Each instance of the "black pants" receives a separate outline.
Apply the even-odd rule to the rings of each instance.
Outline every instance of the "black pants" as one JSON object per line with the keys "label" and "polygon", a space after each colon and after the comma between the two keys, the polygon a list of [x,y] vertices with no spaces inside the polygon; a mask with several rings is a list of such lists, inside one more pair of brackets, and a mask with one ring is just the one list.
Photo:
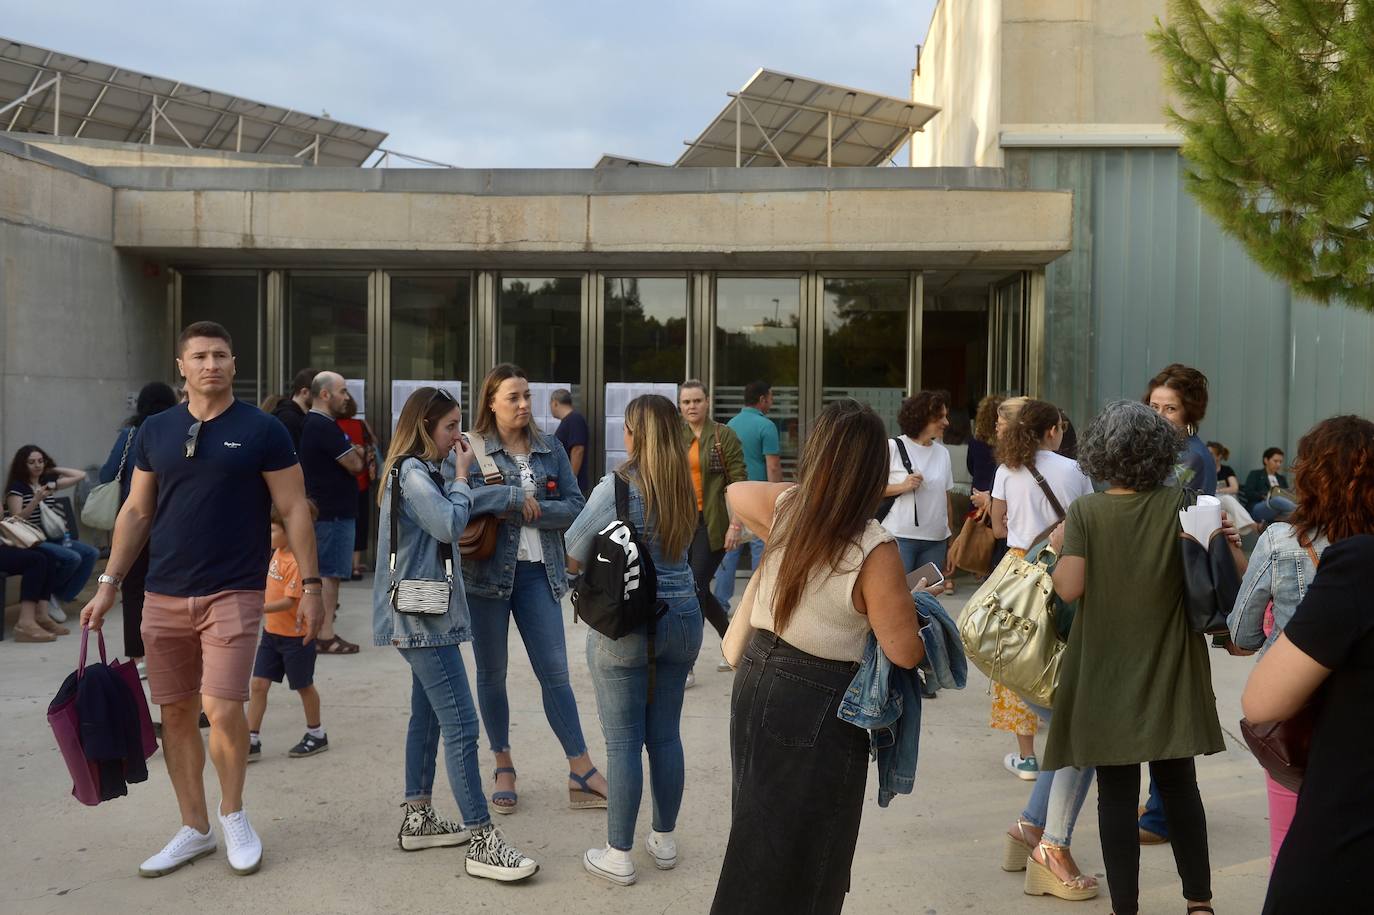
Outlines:
{"label": "black pants", "polygon": [[[1138,911],[1139,843],[1137,814],[1140,789],[1140,766],[1133,765],[1097,766],[1099,834],[1113,908],[1116,915],[1129,915]],[[1205,814],[1197,785],[1194,760],[1190,757],[1150,762],[1150,774],[1161,796],[1169,828],[1172,847],[1185,898],[1193,903],[1211,900],[1210,867]]]}
{"label": "black pants", "polygon": [[710,540],[703,514],[699,513],[697,527],[689,550],[689,564],[692,569],[697,597],[704,617],[723,639],[729,624],[729,618],[712,591],[713,579],[725,553],[724,549],[712,551],[710,547]]}
{"label": "black pants", "polygon": [[121,584],[122,618],[125,656],[129,658],[142,658],[146,654],[141,634],[141,628],[146,586],[146,578],[149,567],[149,549],[146,544],[126,574]]}
{"label": "black pants", "polygon": [[869,761],[869,732],[836,717],[838,707],[859,665],[822,659],[795,648],[771,633],[757,631],[735,673],[730,724],[732,768],[732,818],[729,837],[711,915],[774,913],[801,915],[841,912],[850,883],[850,872],[861,819]]}
{"label": "black pants", "polygon": [[[21,575],[20,595],[22,601],[46,601],[52,596],[52,581],[54,569],[54,560],[46,553],[35,548],[23,549],[6,545],[0,545],[0,571],[7,575]],[[42,608],[39,612],[46,613],[46,608]]]}
{"label": "black pants", "polygon": [[360,491],[358,495],[358,512],[356,520],[354,552],[367,552],[371,530],[372,490],[370,486],[367,490]]}

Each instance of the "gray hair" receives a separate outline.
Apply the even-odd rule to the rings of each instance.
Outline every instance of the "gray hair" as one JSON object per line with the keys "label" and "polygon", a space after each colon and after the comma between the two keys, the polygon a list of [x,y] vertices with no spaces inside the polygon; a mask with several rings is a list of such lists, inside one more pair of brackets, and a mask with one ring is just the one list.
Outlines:
{"label": "gray hair", "polygon": [[573,400],[571,392],[567,389],[559,388],[551,392],[550,397],[552,403],[556,403],[562,405],[572,406]]}
{"label": "gray hair", "polygon": [[679,396],[683,390],[690,389],[697,389],[705,393],[706,389],[705,384],[700,380],[694,378],[686,380],[679,385]]}
{"label": "gray hair", "polygon": [[1078,442],[1077,458],[1081,469],[1093,479],[1135,491],[1147,491],[1162,485],[1174,471],[1185,442],[1182,433],[1172,424],[1140,402],[1120,400],[1108,404],[1092,421]]}

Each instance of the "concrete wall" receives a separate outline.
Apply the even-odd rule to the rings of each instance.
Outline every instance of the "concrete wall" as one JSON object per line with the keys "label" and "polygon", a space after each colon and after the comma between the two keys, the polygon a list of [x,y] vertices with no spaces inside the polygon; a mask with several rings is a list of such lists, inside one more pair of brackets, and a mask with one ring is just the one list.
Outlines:
{"label": "concrete wall", "polygon": [[1163,114],[1168,99],[1158,62],[1145,35],[1166,15],[1165,0],[942,0],[936,9],[913,84],[912,99],[941,106],[943,110],[913,145],[912,165],[1004,165],[1003,135],[1023,138],[1102,135],[1172,136]]}
{"label": "concrete wall", "polygon": [[170,377],[165,271],[148,278],[143,257],[117,254],[112,244],[114,193],[108,186],[40,150],[17,154],[0,153],[0,314],[3,318],[3,337],[0,341],[0,453],[6,469],[16,447],[30,442],[42,445],[61,465],[81,468],[102,462],[127,411],[126,396],[148,380]]}
{"label": "concrete wall", "polygon": [[173,147],[29,134],[0,132],[0,135],[90,166],[103,167],[175,167],[260,168],[301,167],[310,164],[304,159],[285,156],[244,154],[204,149],[181,149]]}
{"label": "concrete wall", "polygon": [[1002,15],[1003,0],[979,0],[975,2],[945,0],[937,5],[913,77],[912,100],[940,107],[942,111],[914,138],[911,149],[911,165],[921,167],[958,163],[963,165],[1001,166],[1002,154],[998,139],[1001,121]]}

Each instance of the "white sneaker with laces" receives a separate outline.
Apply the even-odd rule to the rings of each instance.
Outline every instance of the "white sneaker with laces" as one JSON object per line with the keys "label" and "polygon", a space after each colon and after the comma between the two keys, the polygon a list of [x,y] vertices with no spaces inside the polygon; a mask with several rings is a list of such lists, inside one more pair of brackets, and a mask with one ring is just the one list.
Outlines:
{"label": "white sneaker with laces", "polygon": [[584,868],[588,873],[622,886],[633,885],[637,879],[634,866],[628,852],[613,848],[608,845],[604,848],[590,849],[584,854]]}
{"label": "white sneaker with laces", "polygon": [[673,869],[677,863],[677,847],[675,838],[672,833],[662,833],[655,831],[650,831],[645,841],[645,846],[658,869],[663,870]]}
{"label": "white sneaker with laces", "polygon": [[729,672],[733,670],[733,668],[723,655],[716,668],[718,672]]}
{"label": "white sneaker with laces", "polygon": [[488,823],[469,830],[470,837],[469,846],[465,861],[465,870],[470,876],[487,878],[503,882],[516,882],[532,876],[539,871],[539,865],[508,843],[504,837],[494,825]]}
{"label": "white sneaker with laces", "polygon": [[194,861],[211,854],[216,851],[217,845],[213,832],[208,830],[203,834],[188,826],[183,825],[161,851],[145,860],[140,866],[139,873],[142,877],[154,878],[169,874]]}
{"label": "white sneaker with laces", "polygon": [[48,616],[54,621],[58,623],[64,623],[67,619],[67,615],[56,597],[50,597],[49,601]]}
{"label": "white sneaker with laces", "polygon": [[1004,758],[1004,766],[1007,770],[1021,779],[1030,781],[1038,778],[1040,770],[1035,756],[1022,757],[1016,753],[1009,753]]}
{"label": "white sneaker with laces", "polygon": [[252,827],[244,810],[240,810],[227,815],[219,813],[219,819],[225,838],[228,861],[232,870],[238,875],[248,875],[254,873],[260,868],[263,852],[261,840]]}

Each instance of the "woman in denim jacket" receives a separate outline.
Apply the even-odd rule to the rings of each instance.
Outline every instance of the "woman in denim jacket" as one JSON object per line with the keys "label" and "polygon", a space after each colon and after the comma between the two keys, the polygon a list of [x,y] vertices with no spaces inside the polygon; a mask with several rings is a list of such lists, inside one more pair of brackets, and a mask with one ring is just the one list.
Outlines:
{"label": "woman in denim jacket", "polygon": [[[374,644],[395,646],[412,669],[411,713],[406,740],[404,819],[397,841],[405,851],[470,843],[465,864],[467,874],[509,882],[533,876],[539,866],[506,842],[493,825],[483,794],[477,760],[477,716],[458,644],[471,638],[469,616],[463,588],[441,557],[441,544],[454,551],[470,515],[471,499],[467,479],[455,469],[472,458],[460,430],[461,413],[458,403],[443,389],[423,386],[411,395],[401,413],[382,475],[377,569],[374,581]],[[405,580],[443,581],[450,580],[449,607],[443,614],[401,612],[396,606],[395,587]],[[437,815],[431,802],[439,738],[443,737],[448,777],[464,821],[461,826]],[[393,491],[399,485],[400,509],[393,504]]]}
{"label": "woman in denim jacket", "polygon": [[[1349,498],[1347,489],[1362,471],[1361,462],[1374,452],[1374,423],[1355,416],[1340,416],[1318,423],[1300,440],[1294,481],[1299,502],[1290,522],[1276,522],[1268,526],[1258,540],[1228,623],[1232,640],[1239,649],[1266,651],[1282,633],[1312,584],[1321,555],[1329,544],[1350,535],[1374,530],[1374,518],[1351,516],[1361,501]],[[1296,810],[1297,796],[1267,776],[1272,868]]]}
{"label": "woman in denim jacket", "polygon": [[[677,411],[671,401],[655,394],[634,398],[626,407],[624,440],[629,459],[617,473],[628,485],[628,516],[654,563],[658,597],[666,610],[656,623],[651,662],[647,628],[614,640],[588,628],[586,651],[607,749],[610,786],[607,845],[585,852],[584,869],[621,886],[635,883],[636,873],[630,856],[643,787],[642,753],[648,748],[653,804],[652,829],[644,843],[658,870],[672,869],[677,861],[677,845],[673,834],[686,780],[680,728],[685,682],[702,644],[703,622],[688,553],[697,521],[695,495]],[[615,475],[608,475],[593,489],[586,507],[568,533],[567,557],[574,571],[590,561],[596,535],[616,519]],[[650,662],[655,666],[650,696]]]}
{"label": "woman in denim jacket", "polygon": [[487,485],[477,462],[471,462],[472,516],[495,515],[502,519],[493,556],[483,561],[462,561],[464,583],[471,606],[478,702],[496,765],[492,805],[497,813],[512,814],[518,806],[510,741],[510,712],[506,689],[509,622],[513,616],[541,689],[546,716],[569,761],[569,806],[574,809],[606,808],[608,786],[589,758],[570,681],[560,601],[567,589],[563,535],[586,504],[563,446],[532,425],[529,383],[522,369],[508,363],[495,366],[484,379],[474,421],[474,433],[481,437],[503,480]]}

